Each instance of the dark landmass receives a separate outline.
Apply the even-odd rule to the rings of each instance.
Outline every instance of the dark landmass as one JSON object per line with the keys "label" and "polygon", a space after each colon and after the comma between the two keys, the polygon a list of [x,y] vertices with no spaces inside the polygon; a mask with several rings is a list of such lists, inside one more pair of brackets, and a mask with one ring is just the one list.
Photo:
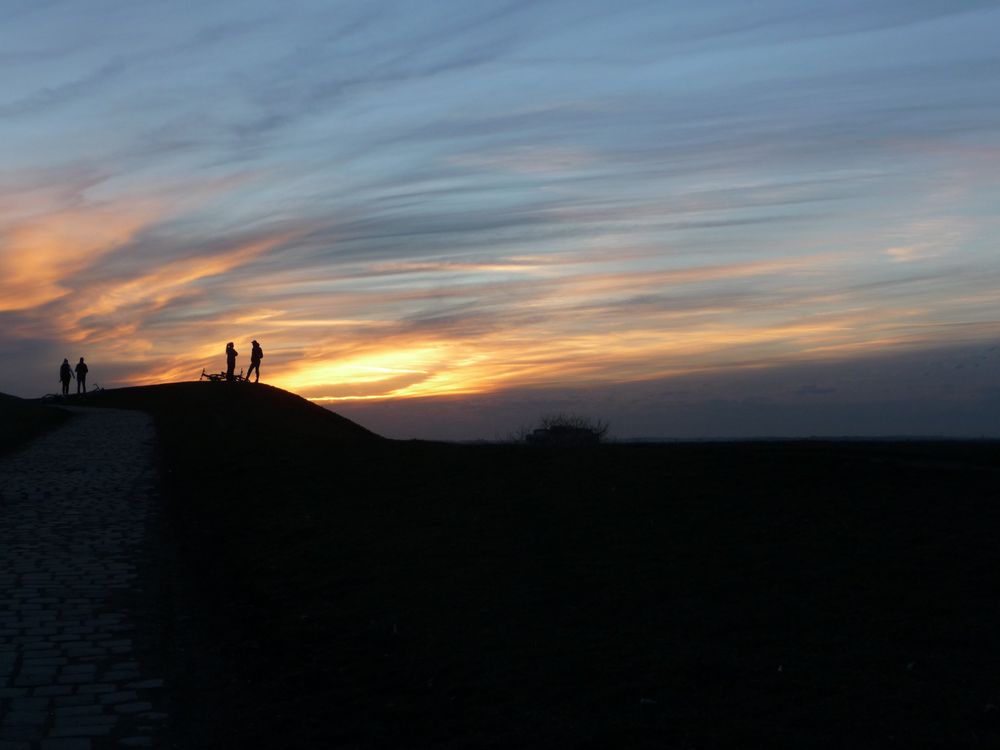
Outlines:
{"label": "dark landmass", "polygon": [[177,601],[169,627],[182,634],[166,652],[178,690],[175,729],[177,747],[395,748],[400,747],[1000,747],[999,445],[989,443],[779,442],[578,446],[572,449],[388,441],[292,395],[266,387],[202,383],[104,392],[100,403],[152,410],[159,424],[170,528],[182,585],[163,584]]}
{"label": "dark landmass", "polygon": [[263,384],[229,384],[197,381],[171,384],[123,388],[89,393],[86,397],[71,396],[66,402],[73,405],[108,407],[149,411],[178,432],[189,431],[190,438],[217,439],[223,443],[244,440],[248,443],[264,441],[309,438],[359,441],[382,440],[378,436],[359,425],[294,394]]}
{"label": "dark landmass", "polygon": [[72,416],[70,412],[60,409],[55,406],[26,400],[0,393],[0,456],[20,447],[36,437],[61,424]]}

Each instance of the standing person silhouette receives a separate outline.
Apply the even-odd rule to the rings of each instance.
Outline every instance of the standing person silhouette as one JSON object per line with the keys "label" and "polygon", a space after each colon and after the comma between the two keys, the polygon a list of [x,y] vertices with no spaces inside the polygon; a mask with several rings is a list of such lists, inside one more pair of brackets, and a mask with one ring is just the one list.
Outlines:
{"label": "standing person silhouette", "polygon": [[257,341],[253,339],[252,344],[251,363],[246,375],[246,379],[249,380],[250,374],[251,372],[255,372],[255,378],[254,383],[259,382],[259,368],[260,362],[264,355],[261,347]]}
{"label": "standing person silhouette", "polygon": [[89,368],[85,363],[83,357],[81,356],[79,361],[75,368],[77,384],[77,393],[80,394],[81,392],[86,396],[86,378]]}
{"label": "standing person silhouette", "polygon": [[69,385],[70,381],[73,377],[72,370],[67,358],[64,360],[60,368],[59,379],[62,385],[62,396],[69,396]]}
{"label": "standing person silhouette", "polygon": [[227,365],[226,378],[227,382],[234,382],[234,371],[238,352],[235,350],[233,342],[227,342],[226,349]]}

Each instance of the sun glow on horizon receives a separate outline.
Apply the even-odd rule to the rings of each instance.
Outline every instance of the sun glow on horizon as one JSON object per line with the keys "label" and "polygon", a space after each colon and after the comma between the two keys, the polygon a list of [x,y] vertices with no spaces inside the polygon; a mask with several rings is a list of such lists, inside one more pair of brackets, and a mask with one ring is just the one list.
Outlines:
{"label": "sun glow on horizon", "polygon": [[[861,359],[892,351],[903,352],[940,342],[929,326],[892,323],[870,324],[863,340],[858,339],[862,316],[834,320],[755,327],[706,327],[664,335],[656,329],[572,337],[550,343],[505,342],[500,339],[390,347],[382,351],[373,350],[334,362],[315,362],[286,369],[277,368],[267,381],[318,402],[378,400],[482,395],[520,388],[545,388],[633,382],[702,372],[777,367],[798,363]],[[963,341],[987,340],[991,333],[989,326],[964,326]]]}

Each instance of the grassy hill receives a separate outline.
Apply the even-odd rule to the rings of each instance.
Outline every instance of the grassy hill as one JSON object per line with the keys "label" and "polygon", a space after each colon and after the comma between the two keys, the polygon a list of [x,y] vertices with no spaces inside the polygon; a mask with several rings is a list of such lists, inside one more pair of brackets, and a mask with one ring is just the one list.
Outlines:
{"label": "grassy hill", "polygon": [[61,424],[71,417],[70,413],[57,407],[23,399],[0,393],[0,455],[15,449],[41,434]]}
{"label": "grassy hill", "polygon": [[323,439],[361,441],[381,439],[363,427],[292,393],[263,384],[234,384],[198,381],[107,390],[89,393],[85,398],[71,396],[67,403],[86,406],[96,406],[144,410],[165,419],[171,429],[190,429],[192,437],[196,434],[221,441],[236,440],[267,440],[271,436]]}
{"label": "grassy hill", "polygon": [[171,627],[191,631],[169,654],[180,687],[179,747],[783,747],[1000,746],[1000,647],[998,447],[992,444],[789,443],[585,446],[572,449],[388,441],[278,389],[204,383],[107,392],[101,403],[150,409],[158,416],[170,525],[183,579]]}

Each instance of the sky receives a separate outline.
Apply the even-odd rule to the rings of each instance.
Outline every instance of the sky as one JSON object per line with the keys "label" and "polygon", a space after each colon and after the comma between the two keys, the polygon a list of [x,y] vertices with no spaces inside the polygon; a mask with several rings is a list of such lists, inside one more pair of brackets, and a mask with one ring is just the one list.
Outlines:
{"label": "sky", "polygon": [[263,345],[262,380],[305,396],[392,438],[492,439],[564,410],[609,422],[614,436],[897,435],[1000,436],[1000,9],[999,0],[734,0],[425,2],[1,0],[0,28],[0,391],[29,398],[57,391],[58,364],[86,356],[92,384],[110,387],[188,380],[225,369],[224,343],[234,341],[247,368],[252,338]]}

